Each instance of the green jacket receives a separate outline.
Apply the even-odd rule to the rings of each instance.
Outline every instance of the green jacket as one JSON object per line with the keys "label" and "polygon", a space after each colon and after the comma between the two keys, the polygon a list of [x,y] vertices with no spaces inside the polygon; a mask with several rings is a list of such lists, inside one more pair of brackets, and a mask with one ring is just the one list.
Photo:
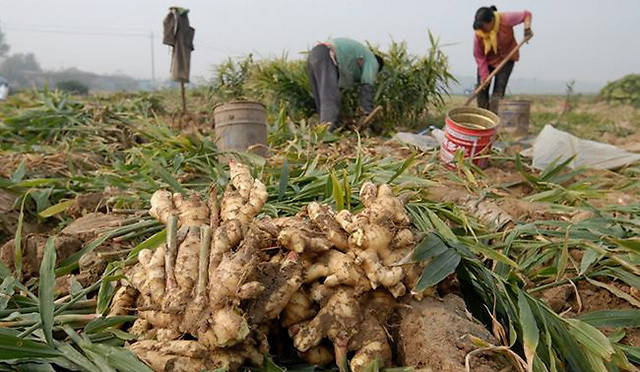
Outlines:
{"label": "green jacket", "polygon": [[340,87],[345,88],[349,87],[357,83],[373,85],[379,68],[377,60],[371,50],[362,44],[354,40],[346,38],[335,38],[326,42],[331,45],[335,52],[339,73],[339,81]]}

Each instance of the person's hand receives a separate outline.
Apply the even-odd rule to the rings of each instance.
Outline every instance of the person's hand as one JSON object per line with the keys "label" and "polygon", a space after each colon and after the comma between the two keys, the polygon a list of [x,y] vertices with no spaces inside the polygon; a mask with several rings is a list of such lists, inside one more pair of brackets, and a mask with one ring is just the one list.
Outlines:
{"label": "person's hand", "polygon": [[525,39],[529,39],[533,37],[533,33],[530,27],[528,27],[524,29],[524,37]]}

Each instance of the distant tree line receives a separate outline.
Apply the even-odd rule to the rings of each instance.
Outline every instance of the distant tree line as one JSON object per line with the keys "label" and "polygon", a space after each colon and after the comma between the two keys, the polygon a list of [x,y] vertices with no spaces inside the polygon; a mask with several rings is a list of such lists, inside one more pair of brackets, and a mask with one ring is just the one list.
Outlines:
{"label": "distant tree line", "polygon": [[124,75],[103,75],[82,71],[76,68],[70,68],[60,71],[51,71],[43,70],[33,53],[21,53],[9,54],[10,47],[6,40],[5,34],[0,29],[0,77],[8,80],[10,86],[13,91],[26,89],[41,88],[46,85],[51,88],[55,88],[68,91],[77,94],[86,94],[89,90],[100,91],[139,90],[139,84],[135,79]]}

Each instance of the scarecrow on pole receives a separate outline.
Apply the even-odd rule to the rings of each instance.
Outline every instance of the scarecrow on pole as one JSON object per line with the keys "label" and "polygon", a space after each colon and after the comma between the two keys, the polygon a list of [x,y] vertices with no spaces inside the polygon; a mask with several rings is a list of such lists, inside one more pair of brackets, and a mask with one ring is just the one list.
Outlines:
{"label": "scarecrow on pole", "polygon": [[163,43],[173,47],[172,53],[171,74],[173,80],[180,82],[182,102],[182,114],[186,113],[185,83],[189,82],[191,53],[194,49],[193,44],[195,29],[189,25],[188,13],[190,9],[175,7],[171,7],[163,22],[164,31],[163,36]]}

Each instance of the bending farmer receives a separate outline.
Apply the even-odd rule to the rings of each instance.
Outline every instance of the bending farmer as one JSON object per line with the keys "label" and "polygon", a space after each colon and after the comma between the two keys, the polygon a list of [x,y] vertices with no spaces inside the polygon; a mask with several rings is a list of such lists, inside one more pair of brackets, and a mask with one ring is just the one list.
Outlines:
{"label": "bending farmer", "polygon": [[[533,35],[531,28],[531,13],[527,11],[498,13],[495,6],[479,8],[476,13],[473,27],[475,31],[474,46],[474,55],[477,65],[478,87],[489,75],[507,56],[517,45],[514,34],[513,27],[524,22],[524,33],[525,39]],[[517,51],[513,56],[495,76],[493,83],[493,95],[490,101],[489,94],[490,84],[478,94],[477,99],[478,107],[488,109],[497,112],[500,99],[505,95],[506,87],[515,62],[519,60],[519,54]]]}
{"label": "bending farmer", "polygon": [[310,51],[307,62],[308,75],[315,102],[316,109],[319,114],[321,123],[330,123],[332,131],[341,126],[339,121],[340,101],[340,88],[346,88],[360,83],[360,106],[365,116],[373,110],[374,86],[377,73],[382,69],[383,60],[362,44],[354,40],[346,38],[336,38],[317,45]]}

